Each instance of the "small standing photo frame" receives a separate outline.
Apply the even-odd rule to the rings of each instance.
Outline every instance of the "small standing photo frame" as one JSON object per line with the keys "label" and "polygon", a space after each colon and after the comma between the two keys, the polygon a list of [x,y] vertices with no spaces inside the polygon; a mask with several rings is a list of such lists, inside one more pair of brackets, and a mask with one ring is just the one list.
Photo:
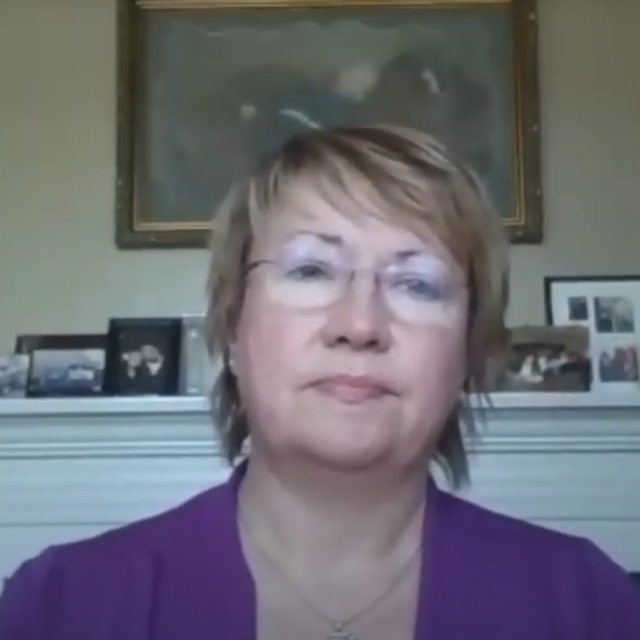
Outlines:
{"label": "small standing photo frame", "polygon": [[588,359],[588,349],[589,335],[587,329],[571,325],[558,327],[525,325],[510,328],[508,346],[498,380],[498,391],[523,392],[581,392],[588,391],[590,387],[590,367]]}
{"label": "small standing photo frame", "polygon": [[590,355],[592,366],[592,388],[607,391],[640,391],[640,376],[638,352],[640,347],[640,276],[566,276],[545,278],[545,305],[548,324],[555,325],[569,324],[586,327],[590,334]]}
{"label": "small standing photo frame", "polygon": [[220,367],[220,363],[215,361],[210,357],[207,344],[205,320],[204,315],[185,315],[182,319],[181,361],[180,382],[179,386],[181,395],[194,396],[209,396]]}
{"label": "small standing photo frame", "polygon": [[102,334],[44,334],[40,335],[18,335],[15,349],[17,354],[29,356],[29,366],[26,393],[27,397],[77,397],[102,395],[103,391],[106,356],[106,336]]}
{"label": "small standing photo frame", "polygon": [[27,388],[30,359],[30,356],[26,354],[13,354],[5,357],[0,357],[0,399],[15,398],[25,397]]}
{"label": "small standing photo frame", "polygon": [[122,396],[141,395],[166,396],[177,395],[180,369],[181,325],[181,318],[116,318],[109,321],[106,381],[105,391],[110,395]]}

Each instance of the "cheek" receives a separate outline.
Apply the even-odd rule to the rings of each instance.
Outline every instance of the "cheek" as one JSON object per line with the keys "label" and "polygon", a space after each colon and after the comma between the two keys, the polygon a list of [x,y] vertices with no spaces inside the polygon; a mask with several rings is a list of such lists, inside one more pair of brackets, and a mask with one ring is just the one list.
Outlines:
{"label": "cheek", "polygon": [[453,305],[434,305],[429,309],[428,324],[428,329],[433,330],[452,330],[457,331],[458,327],[464,319],[461,314],[463,309],[459,306]]}
{"label": "cheek", "polygon": [[407,364],[406,368],[411,380],[413,410],[422,414],[447,415],[459,396],[466,374],[466,343],[466,323],[454,321],[448,326],[432,325],[421,331],[419,335],[414,335],[412,340],[406,340],[403,350],[403,358]]}
{"label": "cheek", "polygon": [[236,374],[243,381],[254,381],[253,387],[260,389],[273,387],[280,376],[273,376],[274,372],[288,372],[293,370],[296,362],[300,363],[300,355],[308,332],[300,321],[291,312],[276,305],[263,303],[257,296],[246,300],[237,326],[237,340],[233,350],[233,354],[237,369]]}
{"label": "cheek", "polygon": [[466,342],[464,333],[457,333],[445,329],[429,332],[419,343],[415,343],[412,352],[414,361],[413,374],[417,377],[425,378],[432,382],[439,381],[441,386],[445,387],[450,386],[458,389],[464,380],[466,356]]}

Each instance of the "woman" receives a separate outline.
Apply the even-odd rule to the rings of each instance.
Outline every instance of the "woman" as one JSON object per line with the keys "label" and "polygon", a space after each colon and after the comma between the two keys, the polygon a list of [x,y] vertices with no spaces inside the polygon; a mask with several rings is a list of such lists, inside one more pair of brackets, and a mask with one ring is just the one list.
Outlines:
{"label": "woman", "polygon": [[216,416],[230,460],[237,459],[251,433],[250,460],[237,466],[228,484],[212,489],[169,512],[81,542],[51,548],[26,563],[9,579],[0,608],[1,640],[466,640],[473,638],[500,640],[637,640],[640,636],[640,601],[625,573],[591,543],[483,510],[438,489],[428,475],[428,461],[439,461],[455,487],[466,480],[467,468],[462,432],[463,392],[482,387],[489,351],[501,341],[506,293],[506,249],[499,222],[485,202],[476,180],[436,142],[420,132],[389,127],[319,130],[291,140],[227,199],[214,229],[208,317],[212,352],[224,354],[224,368],[216,394]]}

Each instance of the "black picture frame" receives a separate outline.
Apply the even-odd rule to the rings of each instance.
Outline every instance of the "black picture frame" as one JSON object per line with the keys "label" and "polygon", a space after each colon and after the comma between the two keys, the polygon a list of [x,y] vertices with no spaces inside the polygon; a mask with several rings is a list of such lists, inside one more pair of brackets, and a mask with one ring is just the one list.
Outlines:
{"label": "black picture frame", "polygon": [[605,392],[613,390],[636,393],[640,384],[640,295],[640,275],[599,274],[595,275],[570,275],[548,276],[544,278],[544,301],[546,323],[552,326],[577,325],[587,328],[589,333],[589,358],[591,365],[591,390]]}
{"label": "black picture frame", "polygon": [[544,299],[545,321],[548,325],[554,325],[552,298],[552,291],[554,284],[563,283],[591,283],[636,282],[640,283],[640,275],[626,274],[622,275],[555,275],[545,276],[543,280],[544,294]]}
{"label": "black picture frame", "polygon": [[112,318],[109,322],[106,371],[105,378],[105,394],[113,396],[170,396],[179,394],[179,384],[182,325],[181,318]]}
{"label": "black picture frame", "polygon": [[27,378],[26,396],[30,398],[57,397],[90,397],[103,395],[104,389],[104,379],[106,363],[107,339],[106,334],[22,334],[17,336],[14,350],[17,355],[29,355],[29,364]]}
{"label": "black picture frame", "polygon": [[104,333],[92,333],[90,334],[19,334],[16,338],[15,342],[14,353],[22,355],[24,354],[28,355],[35,349],[106,349],[107,341],[107,335]]}

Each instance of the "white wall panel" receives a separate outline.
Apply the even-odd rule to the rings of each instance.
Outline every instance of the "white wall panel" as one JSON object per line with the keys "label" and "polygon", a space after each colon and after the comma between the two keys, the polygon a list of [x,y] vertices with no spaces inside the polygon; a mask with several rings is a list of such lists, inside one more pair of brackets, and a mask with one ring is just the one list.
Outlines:
{"label": "white wall panel", "polygon": [[[219,454],[204,400],[189,398],[142,399],[60,400],[8,400],[0,402],[0,576],[9,574],[21,560],[54,543],[81,538],[167,509],[227,477],[229,469]],[[473,486],[462,495],[485,506],[567,532],[590,537],[628,569],[640,571],[640,394],[632,396],[563,395],[557,394],[512,395],[496,397],[480,442],[472,448]]]}

